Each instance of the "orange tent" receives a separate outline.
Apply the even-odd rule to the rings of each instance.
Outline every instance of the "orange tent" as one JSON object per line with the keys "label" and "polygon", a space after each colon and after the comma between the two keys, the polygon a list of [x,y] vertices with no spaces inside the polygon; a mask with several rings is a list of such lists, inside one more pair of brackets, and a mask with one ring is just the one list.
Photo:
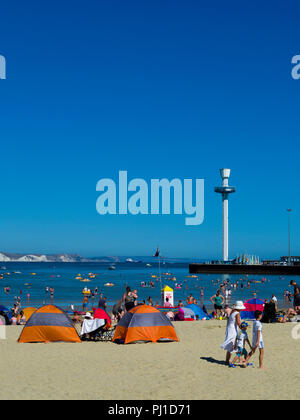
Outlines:
{"label": "orange tent", "polygon": [[33,313],[23,329],[19,339],[19,343],[47,342],[57,342],[61,341],[68,342],[81,342],[81,341],[71,319],[59,308],[53,305],[47,305],[40,308]]}
{"label": "orange tent", "polygon": [[163,341],[179,341],[174,328],[169,319],[157,309],[152,306],[146,305],[141,305],[135,307],[125,314],[119,322],[114,335],[113,341],[124,341],[124,344],[140,341],[152,342]]}
{"label": "orange tent", "polygon": [[26,321],[30,320],[29,319],[32,315],[37,309],[38,308],[30,307],[26,307],[28,308],[25,308],[24,307],[23,312],[26,318]]}

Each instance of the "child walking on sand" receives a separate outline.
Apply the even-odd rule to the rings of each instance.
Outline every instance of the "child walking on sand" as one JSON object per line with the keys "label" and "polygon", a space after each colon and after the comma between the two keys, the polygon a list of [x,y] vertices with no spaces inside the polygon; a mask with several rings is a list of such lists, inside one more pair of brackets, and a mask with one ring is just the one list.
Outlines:
{"label": "child walking on sand", "polygon": [[256,310],[254,314],[255,320],[253,323],[253,336],[252,349],[247,358],[244,366],[246,367],[249,360],[254,354],[255,353],[257,348],[259,348],[259,367],[260,369],[264,369],[263,363],[264,351],[264,345],[262,331],[262,323],[260,322],[263,316],[262,312],[258,310]]}
{"label": "child walking on sand", "polygon": [[229,366],[233,368],[237,367],[236,366],[235,364],[239,359],[239,363],[243,363],[244,364],[248,356],[248,354],[245,348],[245,343],[249,344],[250,349],[252,348],[250,342],[248,338],[247,329],[248,325],[246,322],[242,322],[240,331],[238,332],[235,344],[236,355],[232,362]]}

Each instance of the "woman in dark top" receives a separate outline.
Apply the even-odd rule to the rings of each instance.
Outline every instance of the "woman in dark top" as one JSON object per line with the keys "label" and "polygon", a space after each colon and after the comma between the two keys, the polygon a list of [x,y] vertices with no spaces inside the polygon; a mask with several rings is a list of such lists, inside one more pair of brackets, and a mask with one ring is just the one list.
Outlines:
{"label": "woman in dark top", "polygon": [[131,310],[135,305],[134,304],[135,298],[132,293],[130,287],[126,287],[126,292],[124,293],[122,301],[125,303],[125,308],[127,312]]}

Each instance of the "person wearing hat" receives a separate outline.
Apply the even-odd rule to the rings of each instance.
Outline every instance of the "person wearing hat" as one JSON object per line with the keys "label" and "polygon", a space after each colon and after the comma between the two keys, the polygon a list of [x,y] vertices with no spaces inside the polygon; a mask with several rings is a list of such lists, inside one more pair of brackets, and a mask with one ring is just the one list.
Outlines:
{"label": "person wearing hat", "polygon": [[231,355],[234,351],[238,332],[238,328],[241,328],[240,311],[246,309],[242,301],[237,301],[233,308],[228,320],[226,331],[225,341],[220,347],[226,351],[226,365],[230,365],[230,359]]}
{"label": "person wearing hat", "polygon": [[248,336],[247,331],[248,323],[244,322],[241,323],[241,328],[237,335],[235,346],[236,355],[232,362],[229,366],[232,367],[236,367],[235,364],[239,358],[239,362],[244,364],[244,367],[246,367],[245,364],[246,358],[247,360],[248,353],[245,348],[245,343],[247,343],[250,348],[251,349],[252,349]]}

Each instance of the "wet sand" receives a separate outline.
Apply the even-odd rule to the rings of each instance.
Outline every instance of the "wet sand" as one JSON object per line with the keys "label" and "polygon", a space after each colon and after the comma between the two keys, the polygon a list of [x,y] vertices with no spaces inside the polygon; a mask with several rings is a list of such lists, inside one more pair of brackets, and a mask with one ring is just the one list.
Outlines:
{"label": "wet sand", "polygon": [[[219,346],[224,341],[226,321],[198,322],[179,322],[174,324],[180,341],[176,343],[118,345],[111,343],[88,343],[74,344],[62,343],[40,344],[18,344],[17,339],[23,327],[7,327],[7,340],[0,340],[0,366],[2,385],[0,392],[0,399],[112,399],[116,400],[137,399],[176,399],[180,400],[193,399],[300,399],[300,371],[298,367],[300,340],[293,339],[291,335],[292,328],[297,324],[290,323],[282,324],[263,325],[263,333],[265,345],[265,371],[258,370],[258,354],[253,357],[254,367],[230,369],[224,365],[225,352]],[[251,326],[248,335],[252,336]]]}

